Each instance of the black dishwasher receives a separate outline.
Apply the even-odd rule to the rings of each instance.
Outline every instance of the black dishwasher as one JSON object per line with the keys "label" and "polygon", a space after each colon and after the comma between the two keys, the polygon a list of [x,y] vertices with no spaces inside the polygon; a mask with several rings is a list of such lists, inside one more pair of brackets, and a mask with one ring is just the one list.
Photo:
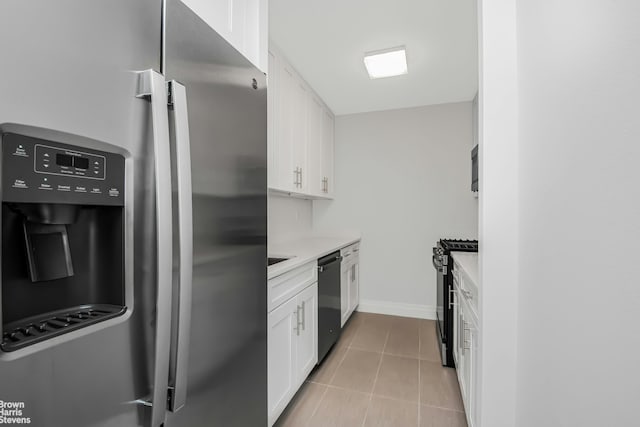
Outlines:
{"label": "black dishwasher", "polygon": [[338,250],[318,260],[318,365],[322,361],[332,346],[337,340],[341,332],[341,302],[340,285],[341,273],[340,266],[342,258]]}

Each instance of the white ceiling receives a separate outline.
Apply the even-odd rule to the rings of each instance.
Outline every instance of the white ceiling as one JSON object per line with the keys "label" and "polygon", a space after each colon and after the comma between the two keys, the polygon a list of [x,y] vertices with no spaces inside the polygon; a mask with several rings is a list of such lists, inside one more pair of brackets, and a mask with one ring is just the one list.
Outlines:
{"label": "white ceiling", "polygon": [[[269,0],[270,37],[297,70],[337,115],[420,106],[472,100],[477,89],[477,43],[476,0]],[[364,52],[400,46],[407,46],[408,75],[370,80],[363,63]]]}

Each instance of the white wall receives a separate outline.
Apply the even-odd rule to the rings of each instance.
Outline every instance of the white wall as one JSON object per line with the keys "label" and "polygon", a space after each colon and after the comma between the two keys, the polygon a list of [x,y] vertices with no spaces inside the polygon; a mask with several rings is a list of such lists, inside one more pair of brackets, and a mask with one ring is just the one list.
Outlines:
{"label": "white wall", "polygon": [[314,201],[313,218],[314,231],[324,233],[342,230],[361,232],[361,309],[434,318],[436,302],[436,275],[431,263],[432,248],[439,238],[477,238],[477,201],[470,190],[470,152],[473,144],[471,102],[341,116],[336,118],[335,176],[336,192],[334,201]]}
{"label": "white wall", "polygon": [[[496,307],[504,315],[502,323],[516,324],[517,363],[512,367],[513,348],[486,341],[483,354],[496,358],[503,347],[508,347],[507,363],[498,378],[511,378],[515,386],[515,417],[502,397],[511,391],[486,386],[487,380],[496,386],[494,371],[483,371],[483,427],[506,426],[529,427],[547,426],[588,427],[638,425],[637,403],[640,399],[640,187],[640,54],[640,4],[637,0],[601,1],[560,0],[537,2],[525,0],[483,0],[484,37],[481,54],[485,85],[482,91],[484,168],[488,170],[490,161],[517,164],[518,209],[509,208],[505,220],[509,231],[517,224],[518,246],[486,249],[481,257],[484,294],[482,300],[484,314]],[[488,241],[501,215],[495,208],[500,198],[508,201],[513,189],[487,179],[483,186],[486,197],[481,195],[481,240]],[[516,148],[500,147],[504,140],[489,139],[490,130],[511,124],[514,116],[508,111],[517,111],[517,138],[513,139]],[[517,260],[517,278],[506,288],[506,282],[488,273],[507,256],[511,259]],[[487,333],[497,337],[506,328],[495,322],[483,324]],[[517,304],[517,313],[499,309],[500,305]],[[504,93],[496,84],[499,80],[509,87]],[[488,291],[496,287],[508,290],[506,294]],[[505,94],[501,107],[495,101],[499,94]],[[517,51],[517,69],[513,66],[513,53]],[[507,239],[499,232],[494,238]]]}
{"label": "white wall", "polygon": [[312,232],[312,205],[310,200],[299,199],[286,196],[278,196],[270,194],[268,198],[268,243],[269,247],[273,244],[306,236]]}

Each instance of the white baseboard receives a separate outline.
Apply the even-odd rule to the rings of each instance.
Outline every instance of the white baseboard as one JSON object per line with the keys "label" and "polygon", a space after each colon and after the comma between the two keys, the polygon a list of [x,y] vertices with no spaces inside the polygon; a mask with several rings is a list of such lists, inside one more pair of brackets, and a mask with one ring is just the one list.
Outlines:
{"label": "white baseboard", "polygon": [[436,307],[432,306],[413,304],[368,300],[361,300],[356,310],[362,312],[382,314],[417,318],[435,320],[436,318]]}

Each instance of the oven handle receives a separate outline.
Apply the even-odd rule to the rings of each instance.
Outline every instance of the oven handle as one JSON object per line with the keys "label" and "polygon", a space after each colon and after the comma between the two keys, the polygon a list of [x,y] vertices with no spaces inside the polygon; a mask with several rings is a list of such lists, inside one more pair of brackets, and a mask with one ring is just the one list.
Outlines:
{"label": "oven handle", "polygon": [[438,265],[436,262],[436,257],[434,256],[436,255],[432,256],[432,263],[435,269],[439,272],[440,272],[442,265]]}

